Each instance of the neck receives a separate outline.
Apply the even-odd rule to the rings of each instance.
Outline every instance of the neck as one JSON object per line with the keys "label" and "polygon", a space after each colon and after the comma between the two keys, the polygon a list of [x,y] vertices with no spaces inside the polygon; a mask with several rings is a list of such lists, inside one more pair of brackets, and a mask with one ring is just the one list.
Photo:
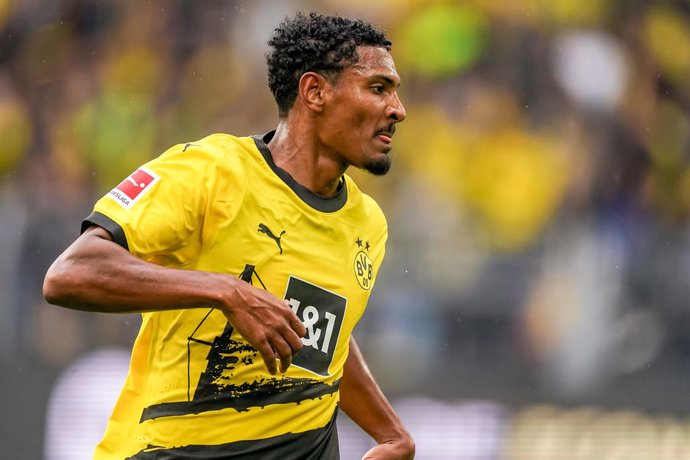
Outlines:
{"label": "neck", "polygon": [[275,164],[287,172],[300,184],[316,194],[327,197],[333,196],[337,191],[340,180],[346,169],[343,164],[335,160],[319,142],[317,133],[307,128],[302,128],[296,123],[290,123],[290,119],[282,119],[277,126],[275,134],[267,146],[271,153]]}

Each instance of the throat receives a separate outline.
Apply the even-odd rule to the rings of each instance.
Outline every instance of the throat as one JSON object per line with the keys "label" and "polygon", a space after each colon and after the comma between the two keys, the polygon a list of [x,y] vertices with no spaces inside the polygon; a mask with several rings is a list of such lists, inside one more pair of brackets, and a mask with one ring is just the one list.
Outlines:
{"label": "throat", "polygon": [[325,184],[323,191],[325,193],[317,192],[317,194],[327,198],[331,197],[335,195],[343,189],[344,185],[344,179],[342,176],[338,178]]}

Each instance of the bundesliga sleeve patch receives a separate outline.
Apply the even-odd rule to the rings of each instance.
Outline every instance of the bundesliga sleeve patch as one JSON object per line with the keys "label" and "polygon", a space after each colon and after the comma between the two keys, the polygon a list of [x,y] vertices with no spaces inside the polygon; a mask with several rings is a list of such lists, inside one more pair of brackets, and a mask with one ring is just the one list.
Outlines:
{"label": "bundesliga sleeve patch", "polygon": [[143,196],[144,196],[159,179],[158,176],[147,168],[141,167],[124,180],[106,195],[114,200],[124,208],[129,209]]}

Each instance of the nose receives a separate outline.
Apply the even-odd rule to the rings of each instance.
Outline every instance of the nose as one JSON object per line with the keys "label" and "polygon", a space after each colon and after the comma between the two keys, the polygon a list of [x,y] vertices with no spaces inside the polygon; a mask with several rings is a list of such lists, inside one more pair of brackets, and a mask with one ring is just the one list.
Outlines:
{"label": "nose", "polygon": [[386,109],[386,114],[388,118],[396,122],[402,122],[406,117],[406,112],[404,107],[398,96],[397,91],[391,95],[391,100],[388,105]]}

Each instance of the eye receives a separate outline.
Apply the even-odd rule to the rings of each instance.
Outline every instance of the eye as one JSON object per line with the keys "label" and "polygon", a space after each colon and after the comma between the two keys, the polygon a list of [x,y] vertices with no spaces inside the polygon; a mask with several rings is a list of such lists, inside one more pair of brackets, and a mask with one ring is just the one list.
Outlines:
{"label": "eye", "polygon": [[384,86],[380,84],[376,84],[371,86],[372,91],[377,94],[382,94],[384,91]]}

